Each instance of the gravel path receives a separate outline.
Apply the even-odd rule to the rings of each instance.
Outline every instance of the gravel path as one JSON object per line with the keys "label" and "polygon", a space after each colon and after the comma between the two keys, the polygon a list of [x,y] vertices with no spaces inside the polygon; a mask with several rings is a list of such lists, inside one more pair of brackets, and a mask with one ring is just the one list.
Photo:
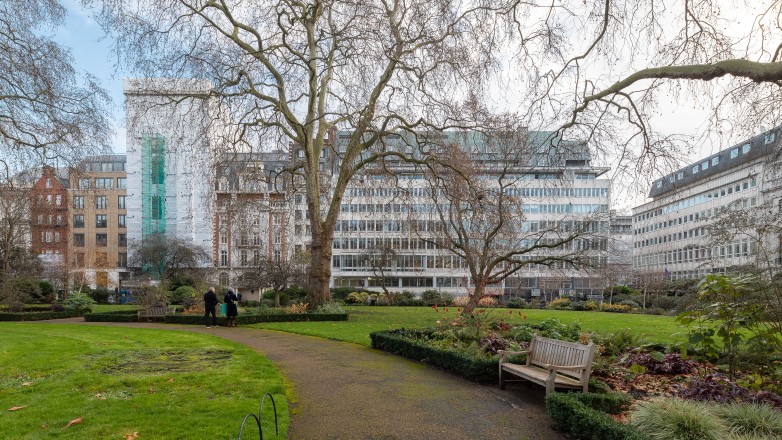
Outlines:
{"label": "gravel path", "polygon": [[545,413],[544,392],[541,387],[529,388],[523,384],[509,385],[504,392],[493,386],[478,385],[427,365],[359,345],[281,332],[243,328],[205,328],[196,326],[144,323],[88,323],[75,318],[50,322],[117,326],[185,331],[214,335],[246,345],[271,359],[291,384],[297,401],[291,404],[290,439],[359,439],[363,440],[420,439],[527,439],[544,440],[565,438],[551,428],[551,421]]}

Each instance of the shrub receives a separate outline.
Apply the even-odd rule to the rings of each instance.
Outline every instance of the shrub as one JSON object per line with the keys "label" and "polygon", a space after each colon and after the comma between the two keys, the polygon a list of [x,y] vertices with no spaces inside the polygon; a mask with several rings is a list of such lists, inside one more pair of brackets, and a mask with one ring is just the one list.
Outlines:
{"label": "shrub", "polygon": [[422,292],[421,296],[421,300],[427,305],[439,305],[443,304],[443,302],[439,291],[430,289]]}
{"label": "shrub", "polygon": [[601,394],[561,393],[554,393],[546,396],[546,410],[558,429],[579,439],[590,440],[642,440],[647,438],[633,428],[616,422],[605,413],[594,409],[594,407],[607,407],[613,410],[617,407],[623,406],[626,399],[617,397],[617,404],[608,404],[611,398],[591,397],[595,396],[605,396]]}
{"label": "shrub", "polygon": [[529,305],[527,301],[521,298],[509,298],[505,303],[505,307],[515,309],[524,309],[529,308]]}
{"label": "shrub", "polygon": [[735,383],[730,381],[724,376],[717,374],[713,374],[698,378],[692,380],[679,390],[679,397],[692,400],[701,401],[711,401],[721,403],[732,403],[736,402],[755,403],[766,403],[776,407],[782,409],[782,396],[766,391],[762,391],[754,392]]}
{"label": "shrub", "polygon": [[347,297],[350,293],[361,290],[354,287],[338,287],[334,288],[331,288],[331,293],[333,301],[334,300],[346,301]]}
{"label": "shrub", "polygon": [[63,303],[64,307],[68,310],[74,310],[82,313],[86,312],[90,312],[95,304],[95,301],[91,297],[84,293],[76,292],[70,294]]}
{"label": "shrub", "polygon": [[0,321],[32,321],[47,320],[67,318],[81,316],[81,312],[74,310],[67,310],[62,312],[45,311],[10,313],[0,313]]}
{"label": "shrub", "polygon": [[458,296],[454,298],[452,302],[452,306],[461,307],[462,307],[466,306],[469,302],[469,296]]}
{"label": "shrub", "polygon": [[345,313],[340,304],[335,302],[331,302],[320,305],[317,309],[315,313],[338,314],[343,314]]}
{"label": "shrub", "polygon": [[427,305],[421,300],[419,299],[406,299],[404,300],[400,300],[395,302],[394,305],[397,306],[412,306],[419,307]]}
{"label": "shrub", "polygon": [[190,307],[201,300],[195,288],[188,286],[178,286],[171,294],[170,297],[172,304],[177,304],[181,305],[186,308]]}
{"label": "shrub", "polygon": [[600,306],[600,310],[604,312],[624,313],[628,313],[632,311],[632,309],[629,305],[623,304],[610,304],[604,303]]}
{"label": "shrub", "polygon": [[349,304],[366,304],[369,299],[369,294],[366,292],[351,292],[347,297],[345,301]]}
{"label": "shrub", "polygon": [[726,405],[715,405],[714,411],[726,424],[733,435],[740,436],[748,436],[758,438],[782,438],[782,413],[770,406],[765,404],[730,404]]}
{"label": "shrub", "polygon": [[644,341],[642,338],[630,332],[629,329],[624,329],[611,334],[607,334],[593,333],[591,336],[592,341],[604,348],[603,349],[603,355],[614,356],[627,352],[629,348],[643,345]]}
{"label": "shrub", "polygon": [[98,304],[108,304],[109,292],[106,288],[98,288],[93,290],[89,291],[89,296]]}
{"label": "shrub", "polygon": [[729,436],[729,430],[725,423],[715,417],[708,405],[702,403],[673,398],[663,400],[641,403],[631,415],[630,425],[654,440],[721,440]]}
{"label": "shrub", "polygon": [[55,290],[54,285],[50,282],[46,280],[39,280],[38,285],[40,294],[44,302],[51,303],[55,298]]}
{"label": "shrub", "polygon": [[38,282],[32,278],[20,277],[13,280],[13,288],[15,289],[18,300],[22,302],[41,303],[43,300]]}
{"label": "shrub", "polygon": [[549,309],[560,310],[569,310],[572,308],[570,299],[566,298],[558,298],[551,301],[548,306]]}
{"label": "shrub", "polygon": [[302,314],[307,312],[307,308],[308,304],[304,303],[299,303],[297,304],[292,304],[289,306],[285,308],[285,312],[291,314]]}
{"label": "shrub", "polygon": [[632,300],[626,299],[618,302],[613,304],[618,305],[623,305],[627,306],[631,309],[636,309],[641,307],[641,305],[637,302]]}
{"label": "shrub", "polygon": [[56,312],[61,312],[65,311],[65,307],[60,303],[55,303],[51,305],[51,311]]}
{"label": "shrub", "polygon": [[665,354],[656,351],[654,352],[643,352],[633,353],[627,356],[624,362],[626,366],[638,365],[645,368],[646,371],[656,374],[683,374],[690,373],[695,370],[697,365],[694,361],[683,358],[680,353],[671,353]]}
{"label": "shrub", "polygon": [[440,297],[443,305],[452,305],[455,298],[453,294],[445,292],[441,292]]}
{"label": "shrub", "polygon": [[261,303],[260,301],[256,300],[243,300],[239,302],[239,306],[247,308],[255,308],[260,307]]}
{"label": "shrub", "polygon": [[681,297],[671,296],[660,296],[650,300],[648,305],[652,307],[660,308],[668,311],[675,310],[681,301]]}
{"label": "shrub", "polygon": [[498,306],[498,302],[496,298],[489,296],[484,296],[479,300],[478,305],[480,307],[496,307]]}

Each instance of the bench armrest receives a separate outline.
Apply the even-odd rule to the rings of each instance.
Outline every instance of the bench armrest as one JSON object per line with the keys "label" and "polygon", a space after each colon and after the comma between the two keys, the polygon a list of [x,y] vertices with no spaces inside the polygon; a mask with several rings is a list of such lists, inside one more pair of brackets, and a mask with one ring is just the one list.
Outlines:
{"label": "bench armrest", "polygon": [[503,363],[506,355],[517,355],[526,354],[530,353],[530,350],[518,351],[502,350],[498,350],[497,353],[500,354],[500,363]]}

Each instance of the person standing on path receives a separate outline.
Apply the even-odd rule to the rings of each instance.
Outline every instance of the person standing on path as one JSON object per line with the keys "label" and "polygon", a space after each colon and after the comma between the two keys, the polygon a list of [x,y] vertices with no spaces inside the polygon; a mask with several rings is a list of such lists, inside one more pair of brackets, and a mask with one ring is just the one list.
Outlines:
{"label": "person standing on path", "polygon": [[237,296],[233,291],[234,290],[229,289],[226,293],[224,297],[224,302],[226,305],[226,315],[228,319],[228,327],[236,327],[235,321],[238,314],[238,302],[239,300]]}
{"label": "person standing on path", "polygon": [[[204,322],[207,328],[217,327],[216,316],[216,306],[218,303],[218,299],[214,287],[210,287],[208,291],[203,296],[205,312],[204,313]],[[208,317],[211,312],[212,318],[212,326],[209,325]]]}

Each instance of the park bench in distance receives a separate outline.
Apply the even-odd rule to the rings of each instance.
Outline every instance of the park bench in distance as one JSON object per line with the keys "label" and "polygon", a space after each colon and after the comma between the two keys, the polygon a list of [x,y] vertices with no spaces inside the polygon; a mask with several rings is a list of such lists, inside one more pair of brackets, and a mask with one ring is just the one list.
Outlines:
{"label": "park bench in distance", "polygon": [[[538,336],[534,335],[528,350],[522,351],[515,351],[499,350],[500,357],[499,368],[499,388],[504,390],[506,381],[519,381],[506,379],[506,374],[511,374],[525,380],[536,383],[545,387],[547,396],[557,388],[581,388],[583,392],[587,392],[589,379],[596,347],[593,342],[586,345]],[[506,355],[527,354],[527,363],[523,365],[506,362]]]}
{"label": "park bench in distance", "polygon": [[149,306],[142,309],[138,311],[138,318],[140,322],[143,319],[148,320],[156,318],[163,318],[168,315],[172,314],[170,310],[166,304],[161,306]]}

